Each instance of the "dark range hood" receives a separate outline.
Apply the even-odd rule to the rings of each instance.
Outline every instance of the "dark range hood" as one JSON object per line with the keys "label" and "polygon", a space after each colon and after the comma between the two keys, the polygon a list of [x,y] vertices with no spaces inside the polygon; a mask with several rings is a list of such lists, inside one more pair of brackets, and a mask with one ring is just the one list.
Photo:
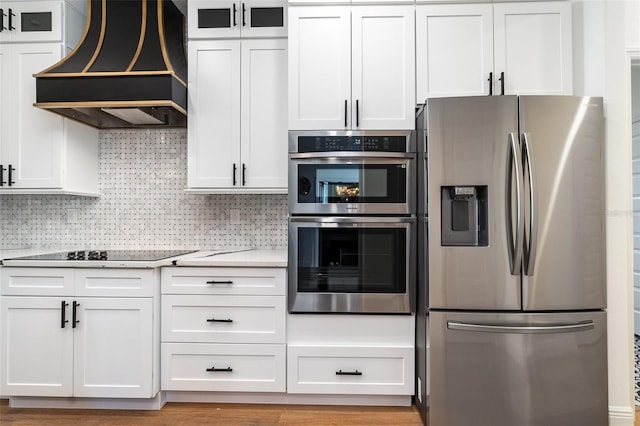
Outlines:
{"label": "dark range hood", "polygon": [[58,63],[36,75],[36,102],[34,106],[54,112],[97,128],[186,127],[187,101],[187,65],[185,57],[184,16],[171,0],[88,0],[88,16],[84,35],[76,48]]}

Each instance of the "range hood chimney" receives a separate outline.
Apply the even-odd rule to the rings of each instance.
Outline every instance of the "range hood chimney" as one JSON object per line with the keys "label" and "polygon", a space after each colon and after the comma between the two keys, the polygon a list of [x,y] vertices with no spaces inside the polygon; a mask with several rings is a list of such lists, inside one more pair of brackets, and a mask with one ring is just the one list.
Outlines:
{"label": "range hood chimney", "polygon": [[58,63],[36,75],[36,106],[101,129],[113,128],[186,127],[187,101],[187,66],[185,57],[184,16],[171,0],[88,0],[87,23],[83,37],[77,47]]}

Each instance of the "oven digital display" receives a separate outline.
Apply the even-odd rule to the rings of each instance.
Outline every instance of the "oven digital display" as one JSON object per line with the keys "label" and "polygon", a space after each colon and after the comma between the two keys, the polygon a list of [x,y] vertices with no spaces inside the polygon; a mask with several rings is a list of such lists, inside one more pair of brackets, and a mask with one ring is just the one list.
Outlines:
{"label": "oven digital display", "polygon": [[407,138],[404,136],[298,136],[298,152],[302,153],[307,152],[358,151],[403,152],[407,152]]}

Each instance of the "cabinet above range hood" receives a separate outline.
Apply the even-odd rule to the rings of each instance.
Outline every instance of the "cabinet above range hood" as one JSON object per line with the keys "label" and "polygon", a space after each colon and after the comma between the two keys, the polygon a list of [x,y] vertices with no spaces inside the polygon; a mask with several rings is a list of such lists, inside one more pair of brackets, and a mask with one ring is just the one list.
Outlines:
{"label": "cabinet above range hood", "polygon": [[36,106],[97,128],[186,127],[187,101],[187,65],[185,57],[184,16],[171,0],[88,0],[87,23],[83,37],[77,47],[58,63],[36,75]]}

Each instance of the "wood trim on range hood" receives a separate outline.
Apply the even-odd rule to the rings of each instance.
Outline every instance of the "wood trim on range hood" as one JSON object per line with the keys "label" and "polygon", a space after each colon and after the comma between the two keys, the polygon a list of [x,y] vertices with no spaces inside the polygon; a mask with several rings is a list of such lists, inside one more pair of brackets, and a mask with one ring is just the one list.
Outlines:
{"label": "wood trim on range hood", "polygon": [[[81,41],[71,53],[54,65],[35,75],[36,81],[36,106],[98,128],[165,127],[186,127],[187,101],[187,65],[185,51],[185,17],[171,0],[88,0],[87,23]],[[114,108],[139,109],[135,114],[128,114],[126,110],[113,115],[107,111]],[[139,120],[140,113],[148,115],[150,120]],[[137,116],[135,120],[127,121],[127,116]]]}

